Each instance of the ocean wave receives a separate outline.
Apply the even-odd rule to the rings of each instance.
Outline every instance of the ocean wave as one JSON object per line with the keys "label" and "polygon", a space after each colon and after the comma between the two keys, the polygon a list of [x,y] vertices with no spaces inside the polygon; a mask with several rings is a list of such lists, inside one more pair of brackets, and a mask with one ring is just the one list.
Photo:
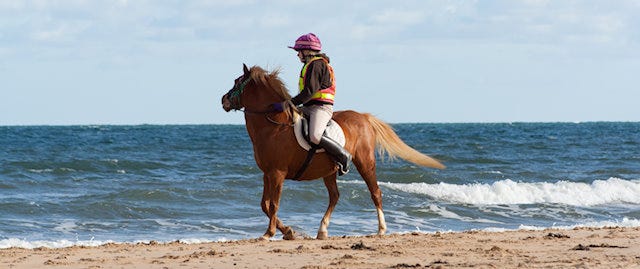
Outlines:
{"label": "ocean wave", "polygon": [[417,183],[400,183],[380,182],[379,185],[395,190],[410,193],[426,195],[434,199],[452,203],[483,205],[494,205],[499,204],[503,205],[516,204],[565,204],[575,206],[593,206],[611,204],[640,204],[640,180],[626,180],[618,178],[610,178],[606,180],[595,180],[591,184],[579,182],[560,181],[552,183],[548,182],[539,182],[533,183],[515,182],[509,179],[497,181],[491,184],[481,183],[459,185],[441,182],[437,184]]}

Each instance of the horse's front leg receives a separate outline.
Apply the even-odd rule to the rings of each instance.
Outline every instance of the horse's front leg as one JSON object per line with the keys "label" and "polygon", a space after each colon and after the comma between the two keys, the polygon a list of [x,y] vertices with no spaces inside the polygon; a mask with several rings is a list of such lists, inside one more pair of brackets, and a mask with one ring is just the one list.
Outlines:
{"label": "horse's front leg", "polygon": [[285,240],[289,240],[294,239],[294,231],[289,227],[284,225],[277,216],[278,209],[284,181],[285,174],[283,173],[273,172],[275,173],[265,173],[263,177],[263,192],[261,206],[262,209],[269,219],[269,224],[266,232],[262,237],[262,239],[268,239],[274,236],[276,232],[276,228],[282,232]]}

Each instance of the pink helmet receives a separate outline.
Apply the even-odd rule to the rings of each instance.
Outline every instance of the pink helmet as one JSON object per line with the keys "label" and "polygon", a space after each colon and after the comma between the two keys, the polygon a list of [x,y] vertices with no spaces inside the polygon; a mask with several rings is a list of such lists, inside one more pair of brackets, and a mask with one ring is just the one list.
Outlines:
{"label": "pink helmet", "polygon": [[290,46],[287,47],[296,50],[308,49],[311,50],[320,51],[321,49],[321,43],[319,39],[316,35],[312,33],[308,33],[299,37],[295,42],[295,43],[294,47]]}

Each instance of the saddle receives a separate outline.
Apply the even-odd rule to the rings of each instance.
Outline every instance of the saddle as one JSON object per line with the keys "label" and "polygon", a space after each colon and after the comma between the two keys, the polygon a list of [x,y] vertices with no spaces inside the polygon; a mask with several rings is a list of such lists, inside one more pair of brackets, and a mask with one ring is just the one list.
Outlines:
{"label": "saddle", "polygon": [[[324,152],[325,150],[316,146],[312,146],[309,137],[309,120],[307,114],[303,117],[294,117],[294,131],[296,139],[299,145],[308,152],[306,159],[293,178],[293,180],[299,180],[299,179],[310,164],[313,157],[317,152]],[[343,131],[339,124],[332,119],[328,123],[323,136],[328,137],[336,141],[340,146],[345,147],[346,139]]]}
{"label": "saddle", "polygon": [[[304,117],[298,117],[294,121],[294,131],[296,139],[298,143],[301,147],[307,151],[311,150],[313,147],[310,141],[309,136],[309,121],[308,116],[305,115]],[[339,124],[332,119],[329,122],[325,131],[323,135],[330,138],[334,140],[339,144],[344,147],[346,140],[344,133],[342,129]],[[318,148],[316,152],[323,152],[325,149]]]}

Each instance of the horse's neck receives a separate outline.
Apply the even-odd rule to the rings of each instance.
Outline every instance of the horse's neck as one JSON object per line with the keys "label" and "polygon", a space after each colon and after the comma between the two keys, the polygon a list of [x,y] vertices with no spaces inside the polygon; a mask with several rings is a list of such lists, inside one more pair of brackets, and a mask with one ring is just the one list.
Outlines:
{"label": "horse's neck", "polygon": [[284,124],[279,123],[286,123],[292,121],[285,116],[278,116],[274,115],[270,117],[269,115],[255,114],[245,114],[245,118],[246,126],[248,132],[251,139],[254,144],[262,142],[273,143],[273,141],[264,140],[273,137],[279,132],[286,128],[292,128]]}

